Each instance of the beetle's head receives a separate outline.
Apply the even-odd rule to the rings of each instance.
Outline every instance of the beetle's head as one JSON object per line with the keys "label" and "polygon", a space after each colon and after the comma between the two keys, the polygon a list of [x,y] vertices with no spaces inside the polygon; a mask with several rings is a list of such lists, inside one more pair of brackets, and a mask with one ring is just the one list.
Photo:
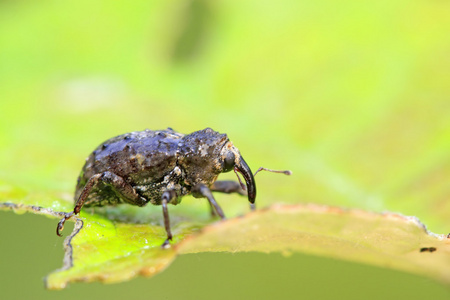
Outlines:
{"label": "beetle's head", "polygon": [[234,170],[242,174],[246,182],[248,194],[248,198],[251,203],[255,203],[256,192],[256,188],[253,175],[249,167],[241,156],[239,151],[228,138],[226,134],[221,134],[209,128],[192,133],[183,137],[180,145],[179,143],[179,163],[185,171],[187,183],[193,185],[200,182],[208,185],[212,184],[220,173],[227,172]]}
{"label": "beetle's head", "polygon": [[228,172],[233,170],[242,174],[246,182],[248,196],[249,202],[253,204],[255,202],[256,194],[256,187],[254,177],[250,168],[245,161],[241,155],[238,149],[233,145],[231,141],[227,140],[221,150],[219,161],[221,169],[221,172]]}

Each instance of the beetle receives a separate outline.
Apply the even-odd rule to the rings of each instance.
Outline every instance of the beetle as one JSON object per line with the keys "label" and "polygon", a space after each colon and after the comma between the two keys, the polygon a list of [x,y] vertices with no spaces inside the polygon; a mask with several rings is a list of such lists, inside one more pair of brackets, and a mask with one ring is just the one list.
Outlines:
{"label": "beetle", "polygon": [[[106,206],[124,203],[143,207],[149,203],[162,206],[165,230],[168,236],[162,247],[168,246],[172,237],[168,209],[168,204],[178,205],[182,197],[190,194],[197,198],[205,198],[209,201],[212,215],[217,213],[224,220],[225,215],[213,196],[211,192],[236,193],[244,194],[246,188],[249,201],[253,209],[256,196],[256,187],[254,177],[249,167],[240,153],[227,136],[208,128],[185,135],[169,129],[156,131],[148,130],[132,132],[120,135],[110,139],[101,144],[88,156],[77,181],[75,196],[75,206],[73,211],[65,214],[57,226],[56,233],[60,237],[66,220],[80,213],[82,206]],[[239,182],[229,181],[216,181],[218,174],[235,170]],[[278,171],[260,168],[255,174],[261,170],[290,174],[290,171]],[[245,178],[246,186],[241,182],[238,172]]]}

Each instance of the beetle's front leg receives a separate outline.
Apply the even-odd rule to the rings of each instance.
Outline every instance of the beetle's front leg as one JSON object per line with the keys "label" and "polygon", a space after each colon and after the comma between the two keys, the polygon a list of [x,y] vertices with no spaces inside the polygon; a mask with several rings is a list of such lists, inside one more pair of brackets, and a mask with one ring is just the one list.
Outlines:
{"label": "beetle's front leg", "polygon": [[215,192],[227,193],[228,194],[233,193],[237,193],[241,195],[246,196],[247,192],[243,190],[239,182],[235,181],[231,181],[225,180],[227,181],[215,181],[212,185],[210,189]]}
{"label": "beetle's front leg", "polygon": [[[245,196],[247,195],[247,192],[243,189],[242,188],[240,183],[236,181],[228,180],[224,180],[222,181],[215,181],[209,189],[213,192],[219,192],[228,194],[235,193]],[[212,218],[213,217],[217,215],[214,208],[210,202],[209,201]]]}
{"label": "beetle's front leg", "polygon": [[208,200],[210,204],[214,208],[216,212],[221,218],[221,219],[225,219],[225,216],[221,208],[216,201],[213,196],[210,189],[205,185],[203,184],[197,184],[192,190],[194,196],[201,197],[206,197]]}
{"label": "beetle's front leg", "polygon": [[162,243],[162,248],[167,248],[170,244],[171,239],[172,241],[172,235],[170,227],[170,221],[169,217],[167,204],[171,202],[171,200],[172,200],[178,196],[174,190],[167,190],[169,191],[165,191],[162,195],[162,201],[161,201],[163,212],[164,221],[165,229],[167,234],[167,238],[163,244]]}

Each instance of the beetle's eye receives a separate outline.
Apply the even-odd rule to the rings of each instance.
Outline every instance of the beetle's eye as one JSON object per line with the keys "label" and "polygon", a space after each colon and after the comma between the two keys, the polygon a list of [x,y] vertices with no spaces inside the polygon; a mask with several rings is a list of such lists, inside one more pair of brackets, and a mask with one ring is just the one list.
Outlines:
{"label": "beetle's eye", "polygon": [[233,152],[228,152],[224,160],[223,165],[223,172],[227,172],[231,171],[234,167],[235,163],[235,156]]}

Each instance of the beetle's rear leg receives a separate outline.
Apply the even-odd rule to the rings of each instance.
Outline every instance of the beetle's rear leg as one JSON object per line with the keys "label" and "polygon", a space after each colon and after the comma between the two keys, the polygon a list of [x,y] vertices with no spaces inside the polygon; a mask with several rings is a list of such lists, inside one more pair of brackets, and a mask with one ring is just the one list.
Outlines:
{"label": "beetle's rear leg", "polygon": [[74,215],[79,214],[81,209],[86,202],[93,188],[100,182],[110,187],[117,195],[121,199],[128,203],[133,205],[142,206],[148,202],[143,198],[137,194],[133,187],[126,182],[123,178],[113,173],[109,172],[103,172],[105,173],[96,174],[91,177],[86,184],[78,199],[72,212],[66,213],[64,217],[59,222],[57,227],[56,232],[58,236],[62,236],[60,232],[63,230],[65,222]]}

